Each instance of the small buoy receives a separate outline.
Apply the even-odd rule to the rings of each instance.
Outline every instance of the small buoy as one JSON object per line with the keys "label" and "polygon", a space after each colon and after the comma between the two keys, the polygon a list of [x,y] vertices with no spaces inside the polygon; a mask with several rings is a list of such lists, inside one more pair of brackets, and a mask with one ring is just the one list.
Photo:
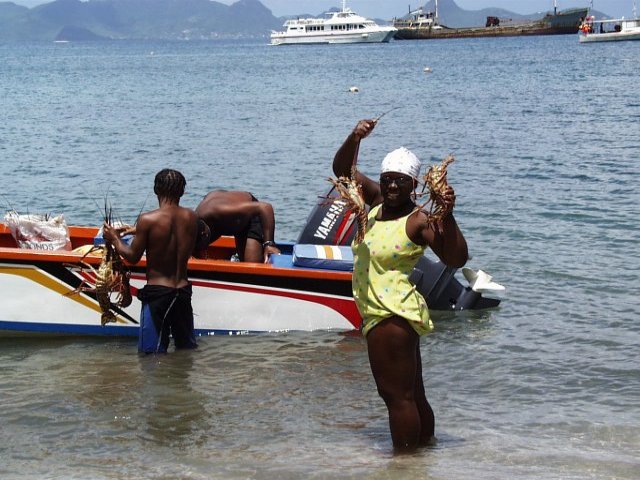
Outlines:
{"label": "small buoy", "polygon": [[353,86],[349,88],[349,92],[353,93],[357,93],[359,92],[359,88],[355,86]]}
{"label": "small buoy", "polygon": [[432,71],[433,71],[431,67],[424,67],[423,71],[426,73],[432,73]]}
{"label": "small buoy", "polygon": [[153,51],[151,51],[150,54],[152,56],[156,53]]}

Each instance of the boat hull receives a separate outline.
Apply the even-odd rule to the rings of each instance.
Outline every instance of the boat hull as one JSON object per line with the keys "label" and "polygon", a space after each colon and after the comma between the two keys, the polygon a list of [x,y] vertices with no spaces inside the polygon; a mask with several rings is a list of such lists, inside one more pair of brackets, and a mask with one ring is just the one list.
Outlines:
{"label": "boat hull", "polygon": [[[284,253],[277,259],[282,266],[227,261],[233,251],[233,238],[224,237],[211,248],[212,260],[191,259],[189,263],[189,279],[193,287],[194,324],[197,335],[254,333],[259,332],[333,330],[347,331],[360,328],[361,319],[352,297],[350,272],[294,268],[287,250],[292,246],[282,245]],[[117,322],[101,326],[101,312],[94,293],[88,290],[72,294],[84,280],[93,281],[96,275],[88,268],[79,266],[82,260],[96,268],[100,260],[99,256],[90,255],[83,259],[83,252],[63,251],[29,250],[7,247],[11,242],[7,228],[0,223],[0,288],[3,293],[0,303],[0,331],[60,334],[112,336],[137,336],[141,304],[134,294],[145,285],[145,259],[132,268],[131,288],[134,298],[131,306],[115,310]],[[72,235],[72,247],[91,244],[98,230],[86,227],[70,227],[77,235]]]}
{"label": "boat hull", "polygon": [[366,32],[350,33],[332,32],[315,35],[303,34],[297,36],[289,34],[274,33],[271,37],[271,45],[298,45],[321,44],[346,44],[369,43],[388,43],[393,37],[395,33],[395,29],[390,30]]}
{"label": "boat hull", "polygon": [[519,24],[484,27],[452,28],[441,26],[412,26],[408,21],[399,21],[394,24],[398,30],[393,38],[398,40],[429,39],[468,38],[493,37],[527,36],[544,35],[573,34],[577,33],[582,20],[587,16],[588,8],[567,10],[554,15],[549,14],[537,21]]}
{"label": "boat hull", "polygon": [[[250,282],[246,275],[209,271],[205,273],[192,271],[190,277],[193,288],[192,300],[196,333],[200,335],[250,333],[295,330],[309,331],[318,330],[351,330],[359,327],[359,316],[351,295],[349,278],[342,281],[323,281],[319,279],[286,279],[280,282],[268,276],[253,275]],[[0,264],[0,285],[7,296],[0,306],[0,330],[42,333],[56,333],[117,336],[136,336],[138,332],[138,318],[142,306],[136,297],[130,306],[117,311],[117,322],[101,326],[99,307],[94,295],[87,293],[68,295],[79,283],[79,270],[73,267],[45,262],[14,262]],[[144,285],[145,279],[141,273],[133,273],[131,285],[134,291]]]}
{"label": "boat hull", "polygon": [[625,34],[617,33],[591,35],[587,36],[580,36],[579,41],[580,43],[601,42],[627,41],[632,40],[640,40],[640,32],[633,32]]}

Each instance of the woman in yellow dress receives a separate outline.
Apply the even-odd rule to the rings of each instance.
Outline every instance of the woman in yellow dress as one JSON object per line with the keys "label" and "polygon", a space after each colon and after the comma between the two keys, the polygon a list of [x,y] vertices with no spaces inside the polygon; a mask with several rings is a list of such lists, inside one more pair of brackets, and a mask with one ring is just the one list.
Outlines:
{"label": "woman in yellow dress", "polygon": [[[426,398],[422,375],[422,365],[419,346],[421,336],[433,328],[425,299],[408,280],[408,276],[428,246],[446,265],[461,268],[468,259],[467,243],[451,212],[455,201],[454,188],[447,187],[443,200],[449,211],[436,225],[429,222],[427,214],[416,204],[414,195],[421,166],[419,159],[406,148],[402,147],[388,154],[383,160],[379,183],[358,172],[356,180],[360,183],[365,202],[370,208],[364,241],[353,245],[354,256],[353,295],[363,320],[363,334],[366,338],[370,365],[378,390],[388,409],[390,430],[394,448],[399,451],[411,450],[434,442],[434,413]],[[352,164],[357,160],[360,141],[371,133],[376,124],[376,120],[360,120],[334,156],[333,169],[336,176],[350,177]]]}

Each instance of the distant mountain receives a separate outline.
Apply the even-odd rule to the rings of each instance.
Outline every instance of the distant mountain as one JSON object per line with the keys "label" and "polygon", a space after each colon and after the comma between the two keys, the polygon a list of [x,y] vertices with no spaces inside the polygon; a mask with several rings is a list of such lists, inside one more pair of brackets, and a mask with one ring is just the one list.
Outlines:
{"label": "distant mountain", "polygon": [[81,27],[71,26],[65,26],[58,34],[55,39],[55,41],[96,41],[105,40],[106,38],[95,34],[87,29]]}
{"label": "distant mountain", "polygon": [[209,0],[56,0],[33,8],[20,7],[10,2],[0,2],[0,40],[45,40],[62,39],[67,34],[84,38],[126,39],[137,38],[174,39],[201,39],[227,37],[266,37],[271,30],[280,28],[283,21],[277,18],[258,0],[240,0],[230,6]]}

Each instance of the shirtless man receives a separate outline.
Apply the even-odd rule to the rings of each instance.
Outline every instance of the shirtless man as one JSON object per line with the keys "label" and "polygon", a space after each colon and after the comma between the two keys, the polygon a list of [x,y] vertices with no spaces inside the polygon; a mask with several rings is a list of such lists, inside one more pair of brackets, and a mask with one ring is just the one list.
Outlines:
{"label": "shirtless man", "polygon": [[222,235],[234,235],[236,244],[236,248],[240,261],[251,262],[268,262],[269,255],[281,253],[274,242],[275,219],[272,205],[266,202],[258,201],[250,192],[216,190],[207,194],[196,208],[196,213],[201,220],[198,243],[194,255],[199,258],[204,258],[206,254],[206,247]]}
{"label": "shirtless man", "polygon": [[192,291],[187,275],[187,262],[195,246],[197,227],[197,215],[193,210],[179,206],[179,201],[184,192],[186,184],[184,176],[176,170],[163,169],[155,177],[154,192],[158,197],[159,209],[141,214],[137,220],[134,239],[129,246],[120,237],[122,231],[105,223],[103,227],[103,236],[106,241],[111,243],[122,257],[132,264],[137,263],[146,250],[147,266],[146,270],[147,284],[137,294],[142,303],[138,350],[145,353],[166,352],[169,344],[170,334],[173,336],[176,349],[196,348],[191,300]]}

